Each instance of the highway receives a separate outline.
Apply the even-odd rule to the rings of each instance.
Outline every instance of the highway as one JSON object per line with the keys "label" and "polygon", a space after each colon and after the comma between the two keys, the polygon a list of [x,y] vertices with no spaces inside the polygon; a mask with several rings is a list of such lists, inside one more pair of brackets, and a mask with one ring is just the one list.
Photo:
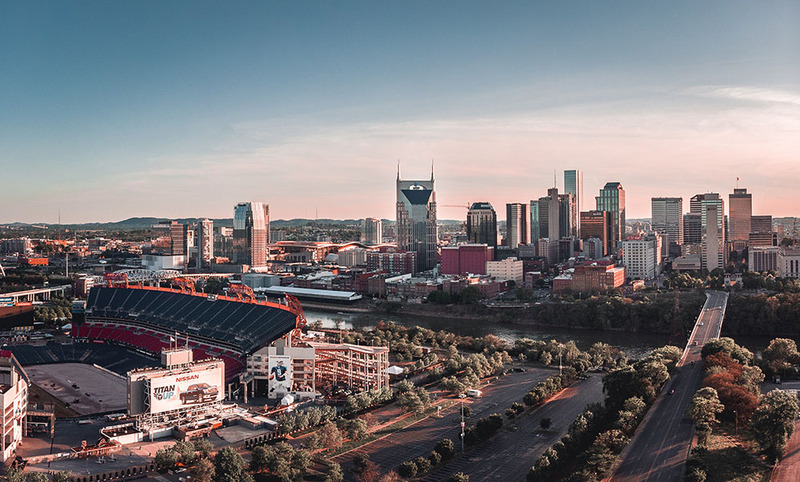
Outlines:
{"label": "highway", "polygon": [[[691,421],[685,414],[691,399],[698,388],[702,377],[702,368],[699,362],[702,346],[709,340],[719,337],[727,303],[728,295],[721,292],[707,292],[707,300],[696,322],[677,370],[638,428],[631,442],[621,454],[622,462],[610,480],[617,481],[683,481],[684,464],[693,438],[693,426]],[[674,389],[674,394],[668,394]]]}

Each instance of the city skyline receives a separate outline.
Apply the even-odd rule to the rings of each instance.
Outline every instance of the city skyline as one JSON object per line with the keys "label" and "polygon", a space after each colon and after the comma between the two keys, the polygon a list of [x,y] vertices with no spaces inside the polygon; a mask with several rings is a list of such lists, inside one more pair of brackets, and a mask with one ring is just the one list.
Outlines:
{"label": "city skyline", "polygon": [[648,218],[651,197],[683,197],[709,192],[732,193],[737,181],[753,195],[753,214],[798,216],[795,187],[800,179],[800,72],[800,33],[795,20],[800,14],[797,2],[705,2],[699,5],[577,2],[570,5],[509,2],[489,6],[478,2],[383,4],[194,4],[192,9],[169,3],[40,2],[5,5],[0,21],[0,60],[9,72],[0,79],[0,167],[7,176],[0,193],[0,222],[56,223],[60,210],[62,224],[114,221],[136,216],[227,218],[233,205],[250,199],[270,204],[275,218],[394,218],[393,180],[398,158],[404,178],[424,178],[431,159],[435,160],[440,219],[465,219],[466,209],[448,207],[486,200],[496,207],[544,197],[557,170],[561,193],[563,169],[581,169],[587,200],[609,181],[625,185],[628,218]]}

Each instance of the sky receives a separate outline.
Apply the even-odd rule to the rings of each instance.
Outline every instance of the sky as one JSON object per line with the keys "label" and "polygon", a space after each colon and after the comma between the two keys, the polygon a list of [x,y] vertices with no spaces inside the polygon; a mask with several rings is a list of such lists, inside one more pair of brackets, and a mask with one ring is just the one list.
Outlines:
{"label": "sky", "polygon": [[231,218],[234,204],[245,200],[270,203],[272,219],[394,217],[397,162],[405,179],[428,178],[434,161],[440,219],[464,219],[468,202],[490,201],[501,214],[506,203],[539,199],[555,183],[563,190],[563,169],[584,171],[584,211],[595,207],[592,199],[607,181],[620,181],[626,190],[628,218],[649,217],[651,196],[683,196],[685,210],[693,193],[731,193],[737,182],[753,193],[753,213],[800,216],[800,1],[641,1],[496,2],[474,1],[331,2],[161,1],[0,1],[0,222],[56,222],[60,213],[62,223],[116,221],[135,216]]}

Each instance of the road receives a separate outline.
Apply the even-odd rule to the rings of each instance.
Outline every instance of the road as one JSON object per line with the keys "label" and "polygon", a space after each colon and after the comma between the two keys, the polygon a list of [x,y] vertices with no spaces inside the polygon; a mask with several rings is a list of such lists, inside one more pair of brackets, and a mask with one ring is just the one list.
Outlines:
{"label": "road", "polygon": [[[700,362],[700,354],[703,344],[712,339],[719,337],[728,297],[726,293],[718,292],[707,292],[707,299],[695,325],[675,374],[664,389],[638,428],[631,442],[621,455],[622,461],[611,480],[616,481],[683,481],[684,464],[693,438],[693,427],[685,412],[702,378],[702,368]],[[674,395],[669,395],[670,390],[674,390]]]}
{"label": "road", "polygon": [[[346,478],[351,477],[352,459],[358,453],[368,453],[370,460],[379,466],[382,472],[394,471],[401,463],[419,457],[429,455],[437,442],[444,438],[450,438],[460,450],[459,404],[442,412],[441,418],[431,417],[393,433],[350,452],[334,457],[333,461],[340,463],[344,470]],[[558,372],[552,369],[534,368],[527,368],[524,373],[511,372],[484,388],[482,397],[475,399],[467,399],[464,403],[469,403],[472,409],[472,415],[468,423],[474,424],[479,418],[495,413],[501,414],[514,402],[521,402],[524,395],[540,381]]]}
{"label": "road", "polygon": [[[516,424],[516,429],[509,428],[510,422],[505,421],[506,427],[494,436],[468,451],[465,456],[434,469],[424,480],[434,482],[447,480],[452,473],[461,472],[469,475],[471,480],[479,481],[490,480],[519,481],[524,479],[531,467],[542,453],[565,434],[570,424],[586,405],[593,402],[601,402],[603,398],[601,374],[591,374],[587,380],[580,380],[532,412],[522,416]],[[553,424],[547,432],[539,430],[542,418],[550,418]]]}

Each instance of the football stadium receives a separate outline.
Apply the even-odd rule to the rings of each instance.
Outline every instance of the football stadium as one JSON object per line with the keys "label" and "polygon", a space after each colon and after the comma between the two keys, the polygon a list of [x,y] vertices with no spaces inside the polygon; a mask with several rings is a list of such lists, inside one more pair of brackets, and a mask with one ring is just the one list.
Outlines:
{"label": "football stadium", "polygon": [[92,288],[87,298],[84,320],[73,323],[71,336],[79,341],[115,344],[143,351],[158,357],[163,349],[178,345],[192,347],[194,359],[219,358],[225,362],[225,381],[233,382],[244,369],[247,355],[294,330],[302,317],[299,307],[251,299],[246,302],[239,298],[190,292],[169,288],[142,286],[104,286]]}

